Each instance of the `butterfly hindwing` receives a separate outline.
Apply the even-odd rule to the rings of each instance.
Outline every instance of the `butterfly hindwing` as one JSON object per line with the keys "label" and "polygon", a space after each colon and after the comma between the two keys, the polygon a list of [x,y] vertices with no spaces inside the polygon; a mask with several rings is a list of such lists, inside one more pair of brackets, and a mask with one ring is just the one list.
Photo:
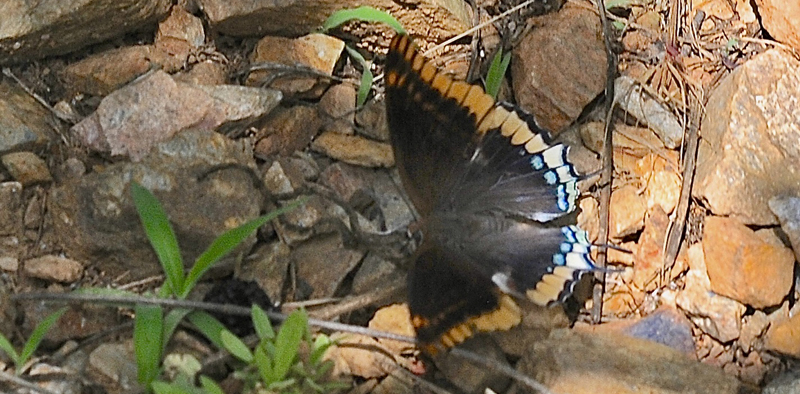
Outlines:
{"label": "butterfly hindwing", "polygon": [[409,304],[419,340],[429,352],[437,346],[451,347],[476,332],[507,329],[521,321],[521,311],[512,297],[526,298],[540,305],[550,305],[564,300],[581,274],[594,268],[589,252],[591,247],[583,231],[574,226],[559,227],[548,222],[575,210],[577,174],[567,158],[568,148],[554,141],[549,133],[538,126],[530,115],[512,106],[497,103],[478,86],[456,81],[441,73],[416,50],[408,36],[398,34],[392,41],[386,63],[386,107],[393,149],[403,184],[422,220],[423,241],[415,256],[415,263],[409,275]]}

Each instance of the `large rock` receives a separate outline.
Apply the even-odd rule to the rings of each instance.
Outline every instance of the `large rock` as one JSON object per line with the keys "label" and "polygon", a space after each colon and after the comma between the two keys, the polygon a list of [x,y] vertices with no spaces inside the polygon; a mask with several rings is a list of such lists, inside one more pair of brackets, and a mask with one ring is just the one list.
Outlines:
{"label": "large rock", "polygon": [[[250,150],[245,143],[232,141],[222,135],[208,131],[183,131],[167,142],[158,145],[141,163],[118,163],[64,184],[52,190],[48,200],[49,212],[62,246],[69,257],[91,263],[111,277],[130,272],[132,280],[160,273],[158,261],[145,235],[130,196],[130,182],[134,180],[151,190],[160,201],[167,213],[180,245],[185,264],[189,265],[220,234],[258,216],[263,198],[253,182],[255,163]],[[248,251],[256,239],[250,237],[233,255]]]}
{"label": "large rock", "polygon": [[768,202],[772,197],[782,195],[797,195],[800,191],[800,132],[800,106],[795,104],[800,93],[800,62],[780,50],[769,50],[751,59],[724,78],[710,96],[701,128],[694,196],[703,200],[715,215],[734,217],[746,224],[759,225],[777,224],[778,220],[770,210]]}
{"label": "large rock", "polygon": [[537,115],[537,120],[543,127],[558,132],[578,118],[584,107],[604,90],[606,78],[606,55],[599,20],[592,10],[568,4],[556,14],[541,17],[541,25],[526,35],[514,50],[514,61],[511,66],[513,88],[519,105]]}
{"label": "large rock", "polygon": [[166,15],[172,3],[170,0],[124,0],[116,1],[94,0],[38,1],[12,1],[0,2],[0,64],[7,64],[54,55],[62,54],[115,37],[150,26]]}
{"label": "large rock", "polygon": [[683,353],[651,341],[615,334],[591,334],[565,330],[556,330],[548,339],[534,343],[527,356],[520,361],[519,371],[546,385],[553,392],[579,394],[629,393],[674,394],[701,393],[705,394],[718,393],[742,394],[759,392],[756,388],[747,386],[717,368],[694,361]]}
{"label": "large rock", "polygon": [[722,343],[729,342],[738,338],[741,331],[741,320],[746,310],[746,306],[734,300],[711,291],[711,285],[708,277],[702,245],[698,243],[688,247],[688,261],[690,268],[685,277],[684,289],[677,294],[676,303],[702,331]]}
{"label": "large rock", "polygon": [[[316,30],[334,11],[366,5],[363,0],[272,1],[230,0],[198,0],[198,5],[205,14],[212,28],[224,34],[239,36],[262,36],[267,35],[298,36]],[[471,19],[466,5],[463,1],[443,0],[423,0],[411,2],[396,2],[389,0],[371,0],[368,5],[389,11],[414,35],[427,36],[432,40],[440,42],[470,28]]]}
{"label": "large rock", "polygon": [[225,131],[232,128],[246,126],[270,112],[280,102],[282,95],[277,90],[231,85],[207,86],[176,82],[166,73],[158,71],[105,97],[94,113],[71,128],[82,143],[94,150],[116,156],[127,156],[136,162],[146,155],[154,144],[168,139],[180,131],[195,127]]}
{"label": "large rock", "polygon": [[794,255],[774,234],[758,234],[733,218],[708,217],[705,222],[702,245],[711,288],[714,292],[736,300],[744,304],[760,309],[780,304],[792,287],[794,274]]}
{"label": "large rock", "polygon": [[800,50],[800,2],[794,1],[770,0],[756,0],[755,2],[758,8],[758,12],[761,22],[772,38],[780,42],[787,44],[796,50]]}

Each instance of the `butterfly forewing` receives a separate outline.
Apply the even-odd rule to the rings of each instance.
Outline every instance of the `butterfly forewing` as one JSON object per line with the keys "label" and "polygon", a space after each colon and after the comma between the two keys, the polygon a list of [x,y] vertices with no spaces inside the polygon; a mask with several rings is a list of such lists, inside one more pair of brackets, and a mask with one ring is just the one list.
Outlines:
{"label": "butterfly forewing", "polygon": [[429,352],[437,346],[450,347],[479,331],[508,329],[520,321],[520,310],[511,296],[525,297],[542,306],[560,302],[569,294],[580,273],[593,268],[585,233],[573,226],[561,227],[546,223],[574,210],[577,195],[575,171],[567,159],[567,147],[553,143],[550,134],[536,125],[531,116],[516,108],[496,103],[480,87],[452,80],[439,72],[417,52],[408,36],[398,35],[392,41],[386,63],[386,107],[391,139],[399,172],[405,189],[422,218],[423,241],[415,257],[415,263],[409,275],[409,304],[418,338]]}

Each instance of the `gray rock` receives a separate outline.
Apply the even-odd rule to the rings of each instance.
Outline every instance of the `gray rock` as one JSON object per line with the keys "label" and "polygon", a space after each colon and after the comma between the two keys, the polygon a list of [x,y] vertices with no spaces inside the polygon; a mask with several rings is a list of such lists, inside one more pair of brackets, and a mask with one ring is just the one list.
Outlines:
{"label": "gray rock", "polygon": [[769,200],[769,206],[771,211],[778,217],[783,231],[788,237],[795,255],[796,260],[800,262],[800,196],[796,195],[794,196],[780,196],[774,197]]}
{"label": "gray rock", "polygon": [[376,254],[369,253],[364,259],[356,274],[353,279],[352,288],[353,294],[359,294],[368,292],[381,287],[383,283],[395,282],[404,280],[403,276],[397,269],[394,264],[387,260],[382,258]]}
{"label": "gray rock", "polygon": [[800,111],[795,103],[800,90],[800,62],[782,51],[776,49],[767,51],[752,58],[725,77],[710,95],[701,127],[696,176],[693,196],[702,200],[715,215],[734,217],[746,224],[763,226],[778,224],[778,218],[771,212],[768,202],[772,197],[784,195],[800,195],[800,132]]}
{"label": "gray rock", "polygon": [[43,148],[55,135],[54,131],[58,121],[48,110],[17,85],[0,80],[0,155],[11,151],[30,150],[37,150]]}
{"label": "gray rock", "polygon": [[795,394],[800,393],[800,369],[793,369],[786,371],[769,382],[763,389],[762,394]]}
{"label": "gray rock", "polygon": [[[494,370],[473,364],[449,353],[445,353],[441,358],[435,359],[437,367],[446,378],[463,392],[468,393],[485,393],[488,388],[497,393],[504,392],[510,381],[509,377]],[[487,336],[478,336],[469,339],[459,346],[459,348],[476,353],[485,361],[511,368],[499,346]]]}
{"label": "gray rock", "polygon": [[296,194],[303,185],[304,181],[302,170],[295,165],[294,162],[281,157],[273,162],[265,172],[263,178],[266,189],[276,198],[287,198]]}
{"label": "gray rock", "polygon": [[538,380],[554,392],[565,393],[590,392],[599,394],[652,393],[656,394],[723,393],[728,394],[759,393],[758,389],[740,382],[735,378],[724,373],[721,369],[695,361],[683,353],[652,341],[619,335],[581,333],[570,330],[562,329],[553,332],[548,339],[533,344],[519,363],[519,371]]}
{"label": "gray rock", "polygon": [[[298,36],[315,30],[334,12],[341,9],[354,8],[366,4],[359,0],[322,0],[310,2],[280,1],[268,1],[256,2],[248,0],[198,0],[198,6],[205,14],[212,28],[224,34],[238,36],[262,36],[267,35]],[[411,34],[421,36],[427,34],[431,40],[440,41],[462,32],[472,25],[467,5],[459,2],[440,2],[429,0],[423,0],[405,3],[396,3],[390,0],[372,0],[369,5],[380,9],[393,10],[399,6],[408,4],[402,11],[395,13],[401,24],[411,29]]]}
{"label": "gray rock", "polygon": [[345,248],[341,236],[337,234],[331,234],[313,238],[299,245],[292,253],[292,258],[297,268],[297,275],[312,287],[311,298],[322,298],[333,297],[342,282],[358,264],[364,256],[364,252]]}
{"label": "gray rock", "polygon": [[290,248],[284,243],[280,241],[275,241],[258,245],[255,250],[245,261],[239,279],[256,281],[259,285],[267,294],[272,301],[282,300],[282,292],[286,278],[288,274],[288,267],[291,261],[290,254]]}
{"label": "gray rock", "polygon": [[[102,271],[113,277],[126,272],[132,273],[131,280],[160,273],[159,263],[144,233],[130,196],[130,181],[135,180],[154,193],[166,210],[181,247],[185,265],[189,265],[220,234],[258,216],[262,202],[262,196],[253,181],[255,165],[251,152],[245,142],[232,141],[220,134],[201,130],[184,131],[156,148],[140,163],[121,163],[108,166],[104,171],[92,173],[54,188],[48,199],[50,214],[61,243],[70,258],[93,262]],[[238,248],[230,257],[249,250],[255,241],[252,236]]]}
{"label": "gray rock", "polygon": [[103,343],[90,353],[89,358],[89,364],[91,368],[113,382],[119,387],[126,391],[130,390],[139,386],[137,382],[137,368],[135,362],[133,346],[131,342],[124,343]]}
{"label": "gray rock", "polygon": [[371,139],[384,142],[389,140],[389,133],[385,109],[385,101],[370,100],[356,113],[355,118],[356,124],[359,126],[356,131],[361,134]]}
{"label": "gray rock", "polygon": [[606,75],[606,56],[599,21],[595,14],[590,10],[572,5],[568,3],[558,13],[541,17],[539,26],[528,33],[514,49],[514,60],[511,65],[512,85],[520,106],[535,114],[540,125],[547,129],[558,132],[577,119],[584,107],[604,90]]}
{"label": "gray rock", "polygon": [[182,130],[195,127],[213,129],[223,132],[249,124],[272,110],[281,100],[281,93],[275,90],[228,85],[210,86],[189,84],[176,82],[166,73],[158,71],[132,84],[118,90],[103,99],[97,110],[91,115],[73,127],[72,130],[83,144],[99,152],[130,157],[134,161],[138,161],[157,143],[166,140]]}
{"label": "gray rock", "polygon": [[99,0],[70,0],[66,1],[40,1],[36,2],[18,1],[3,2],[3,20],[17,23],[0,23],[0,64],[8,64],[53,55],[62,54],[135,31],[151,25],[166,15],[173,2],[166,0],[125,0],[110,2]]}
{"label": "gray rock", "polygon": [[683,138],[683,129],[676,117],[669,109],[645,92],[636,82],[633,78],[626,76],[620,76],[615,81],[615,98],[620,108],[654,131],[667,148],[676,149],[681,145]]}
{"label": "gray rock", "polygon": [[344,134],[353,134],[354,117],[356,106],[356,91],[354,87],[348,84],[337,84],[328,89],[321,98],[318,107],[323,120],[322,131],[332,131]]}

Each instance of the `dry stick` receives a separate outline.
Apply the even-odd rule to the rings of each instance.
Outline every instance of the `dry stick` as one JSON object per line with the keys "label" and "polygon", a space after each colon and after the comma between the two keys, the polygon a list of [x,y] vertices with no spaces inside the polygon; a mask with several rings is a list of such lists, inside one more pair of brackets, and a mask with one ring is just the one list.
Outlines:
{"label": "dry stick", "polygon": [[510,377],[542,394],[554,394],[546,386],[508,366],[490,362],[483,355],[479,355],[475,353],[458,348],[454,348],[450,351],[451,355],[459,357],[472,363],[477,366],[485,367],[491,370],[505,375]]}
{"label": "dry stick", "polygon": [[[608,244],[609,211],[613,170],[613,129],[611,121],[615,102],[614,86],[617,73],[617,62],[615,53],[612,46],[612,28],[606,16],[604,0],[598,0],[597,5],[600,17],[607,57],[607,68],[605,94],[606,99],[605,106],[606,115],[604,135],[603,166],[600,184],[601,186],[599,206],[600,206],[598,240],[599,244]],[[600,323],[602,318],[602,306],[605,283],[605,270],[600,270],[595,274],[599,282],[593,289],[592,319],[593,323]],[[606,267],[607,253],[606,248],[600,248],[596,263],[598,267]]]}
{"label": "dry stick", "polygon": [[688,134],[685,138],[685,147],[683,162],[684,163],[682,176],[683,182],[680,194],[679,202],[675,210],[675,215],[674,224],[670,229],[667,238],[664,256],[663,267],[672,267],[677,257],[685,229],[694,177],[699,136],[698,133],[703,113],[701,98],[696,96],[696,93],[690,90],[690,109],[692,112],[690,122],[688,129]]}
{"label": "dry stick", "polygon": [[482,23],[437,45],[423,53],[424,57],[428,57],[436,51],[458,40],[471,34],[476,31],[481,29],[507,16],[531,4],[538,0],[528,0]]}
{"label": "dry stick", "polygon": [[[108,304],[124,304],[129,305],[142,304],[202,310],[240,316],[250,316],[252,308],[235,305],[173,299],[128,296],[124,297],[90,294],[58,293],[22,293],[11,296],[11,300],[40,300],[60,302],[92,302]],[[375,330],[363,327],[309,318],[308,323],[313,326],[334,331],[341,331],[411,343],[415,343],[415,338],[397,334]],[[284,314],[272,311],[265,311],[269,318],[278,321],[283,321],[288,317]]]}
{"label": "dry stick", "polygon": [[[406,286],[405,281],[396,281],[366,294],[350,297],[344,299],[334,305],[318,309],[313,311],[309,311],[309,315],[322,320],[329,320],[344,314],[357,310],[362,309],[367,306],[375,305],[399,294],[404,290]],[[283,306],[289,306],[287,303]]]}
{"label": "dry stick", "polygon": [[[698,132],[703,113],[703,95],[698,93],[690,83],[689,96],[690,104],[688,110],[692,112],[684,142],[682,184],[679,200],[674,212],[674,218],[669,229],[664,249],[664,261],[662,267],[662,272],[669,270],[674,264],[678,254],[686,225],[695,170],[698,144]],[[670,45],[676,45],[679,37],[680,16],[684,13],[680,6],[685,4],[681,1],[676,1],[672,5],[668,29],[669,34],[668,38]]]}
{"label": "dry stick", "polygon": [[50,390],[39,386],[35,384],[23,379],[19,377],[5,372],[0,370],[0,381],[6,381],[28,389],[39,393],[46,394],[58,394]]}
{"label": "dry stick", "polygon": [[[59,302],[91,302],[109,304],[124,304],[133,305],[138,304],[157,305],[170,307],[196,309],[242,316],[250,316],[251,308],[232,305],[183,300],[142,297],[112,297],[105,295],[61,293],[22,293],[13,295],[10,298],[15,301],[24,300],[39,300]],[[531,378],[507,367],[501,366],[474,353],[461,349],[452,349],[453,354],[468,360],[476,365],[502,373],[524,385],[546,394],[551,394],[544,386]],[[395,340],[408,343],[416,343],[416,339],[412,337],[351,325],[309,318],[307,324],[317,327],[334,331],[340,331],[380,338]],[[273,320],[282,321],[286,320],[287,316],[281,313],[270,311],[265,311],[268,317]]]}

